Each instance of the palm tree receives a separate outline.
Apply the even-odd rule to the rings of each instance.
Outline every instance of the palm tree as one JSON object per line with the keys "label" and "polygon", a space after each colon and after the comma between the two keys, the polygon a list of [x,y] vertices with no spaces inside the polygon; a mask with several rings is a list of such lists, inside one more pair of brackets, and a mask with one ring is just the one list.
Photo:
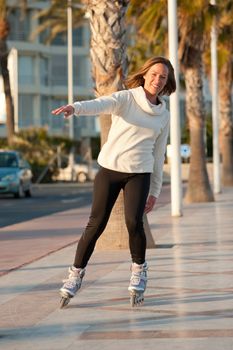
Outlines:
{"label": "palm tree", "polygon": [[56,36],[61,33],[67,33],[67,6],[70,1],[72,8],[72,13],[74,20],[72,24],[74,29],[81,26],[84,20],[83,20],[85,12],[82,4],[82,0],[52,0],[50,6],[38,12],[36,16],[40,21],[40,23],[35,30],[31,35],[31,39],[33,39],[39,34],[43,32],[45,34],[44,39],[45,43],[47,44],[51,43]]}
{"label": "palm tree", "polygon": [[[7,0],[0,0],[0,68],[3,79],[5,98],[6,107],[6,111],[7,121],[6,119],[8,145],[10,145],[13,141],[14,132],[15,128],[14,123],[14,107],[11,92],[10,80],[8,66],[8,55],[9,53],[7,43],[7,38],[9,34],[10,30],[9,21],[8,23],[7,17],[10,10],[7,5]],[[26,10],[27,6],[27,0],[19,0],[19,6],[21,10],[22,14],[24,14]]]}
{"label": "palm tree", "polygon": [[205,147],[204,135],[205,123],[204,97],[203,92],[203,75],[202,58],[204,50],[206,37],[205,32],[210,32],[209,22],[210,24],[209,1],[205,0],[189,3],[183,0],[179,2],[179,54],[181,66],[184,75],[186,90],[186,114],[189,122],[190,138],[190,142],[192,153],[190,163],[189,178],[187,191],[185,196],[186,202],[200,202],[213,201],[214,199],[210,185],[206,166]]}
{"label": "palm tree", "polygon": [[[179,51],[180,65],[184,76],[186,88],[186,113],[189,123],[190,134],[192,154],[190,162],[190,168],[188,186],[186,193],[186,198],[187,202],[191,202],[214,201],[213,194],[210,185],[206,166],[204,134],[205,118],[203,90],[202,53],[203,55],[206,26],[209,21],[209,1],[205,0],[189,2],[185,0],[179,0],[178,6],[179,44]],[[161,34],[165,38],[163,42],[167,43],[167,25],[166,20],[167,14],[166,10],[167,6],[167,1],[163,0],[154,1],[148,0],[146,6],[138,0],[131,0],[130,9],[131,13],[138,16],[139,33],[149,41],[147,42],[157,44],[154,40],[158,34],[161,42]],[[166,47],[164,47],[162,52],[166,52]]]}
{"label": "palm tree", "polygon": [[10,30],[8,21],[7,20],[7,9],[5,0],[0,0],[0,68],[3,79],[5,97],[6,107],[6,114],[7,120],[6,120],[8,144],[11,144],[14,133],[14,116],[13,101],[11,93],[10,82],[9,72],[8,67],[8,55],[9,53],[7,45],[7,38]]}
{"label": "palm tree", "polygon": [[218,44],[219,52],[219,91],[220,113],[220,139],[222,162],[222,179],[223,185],[229,186],[233,186],[233,133],[232,110],[232,95],[231,95],[233,83],[233,63],[232,59],[233,45],[232,39],[233,33],[233,6],[232,1],[227,1],[219,3],[220,10],[222,15],[219,20],[219,46]]}
{"label": "palm tree", "polygon": [[134,71],[144,63],[150,57],[163,54],[163,55],[167,56],[168,52],[168,47],[167,24],[166,18],[167,14],[167,0],[147,0],[145,3],[140,0],[131,0],[127,13],[127,20],[131,27],[132,28],[131,33],[132,40],[134,44],[128,48],[129,64],[129,70]]}
{"label": "palm tree", "polygon": [[[93,80],[95,83],[95,92],[96,96],[107,95],[119,90],[123,89],[123,81],[127,74],[128,62],[126,52],[126,31],[124,19],[129,0],[120,0],[116,1],[106,0],[85,0],[84,2],[87,7],[87,13],[90,21],[91,35],[91,50],[92,72]],[[128,235],[124,218],[124,213],[123,194],[121,193],[114,207],[108,224],[103,234],[97,243],[97,248],[102,249],[119,249],[128,248]],[[111,123],[111,119],[109,115],[100,115],[101,137],[101,146],[106,142]],[[147,238],[147,247],[154,247],[154,243],[150,231],[146,216],[144,222]]]}
{"label": "palm tree", "polygon": [[[91,50],[90,50],[92,66],[92,75],[95,86],[95,95],[98,96],[107,95],[119,90],[123,89],[123,80],[126,76],[128,63],[126,53],[126,43],[125,38],[126,30],[124,24],[124,18],[129,0],[119,0],[113,2],[109,0],[83,0],[87,8],[87,15],[90,21],[91,35]],[[111,118],[103,116],[100,117],[101,131],[101,144],[105,143],[111,123]]]}

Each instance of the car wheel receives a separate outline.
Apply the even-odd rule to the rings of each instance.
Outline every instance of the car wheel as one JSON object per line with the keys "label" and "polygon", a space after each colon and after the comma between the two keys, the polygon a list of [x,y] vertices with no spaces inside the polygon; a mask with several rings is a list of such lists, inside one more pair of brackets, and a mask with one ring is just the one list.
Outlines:
{"label": "car wheel", "polygon": [[87,180],[87,177],[85,173],[83,172],[81,172],[77,174],[76,178],[78,182],[83,183]]}
{"label": "car wheel", "polygon": [[18,190],[14,195],[15,198],[22,198],[24,195],[23,187],[21,183],[20,182],[18,189]]}

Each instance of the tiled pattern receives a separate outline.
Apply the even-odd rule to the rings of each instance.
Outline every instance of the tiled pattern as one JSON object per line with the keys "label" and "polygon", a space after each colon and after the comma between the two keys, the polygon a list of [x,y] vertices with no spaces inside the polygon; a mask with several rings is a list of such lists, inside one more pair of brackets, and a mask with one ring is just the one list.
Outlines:
{"label": "tiled pattern", "polygon": [[62,250],[0,278],[0,285],[2,293],[0,304],[0,347],[5,350],[46,349],[115,350],[142,349],[171,350],[175,349],[188,350],[233,350],[233,222],[233,188],[218,196],[216,203],[185,205],[183,218],[170,218],[170,206],[160,208],[148,217],[158,249],[148,250],[149,278],[144,307],[132,309],[129,305],[129,298],[127,290],[130,274],[129,267],[130,263],[128,251],[96,252],[90,263],[83,287],[77,297],[72,300],[67,309],[62,310],[58,308],[59,300],[57,292],[61,280],[66,274],[66,268],[73,256],[75,247],[68,247]]}

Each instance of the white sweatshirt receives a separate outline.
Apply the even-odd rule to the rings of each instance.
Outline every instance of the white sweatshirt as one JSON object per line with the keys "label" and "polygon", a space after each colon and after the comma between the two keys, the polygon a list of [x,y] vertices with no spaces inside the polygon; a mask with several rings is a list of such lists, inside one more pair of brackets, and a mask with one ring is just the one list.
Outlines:
{"label": "white sweatshirt", "polygon": [[119,91],[109,96],[105,96],[92,100],[73,103],[76,115],[86,115],[111,114],[112,118],[112,122],[107,141],[103,146],[98,157],[98,162],[102,167],[116,171],[128,173],[142,173],[147,172],[152,173],[151,178],[150,194],[156,197],[161,193],[163,166],[169,128],[169,113],[167,109],[164,100],[160,98],[160,105],[153,105],[147,99],[143,87],[139,87],[132,89]]}

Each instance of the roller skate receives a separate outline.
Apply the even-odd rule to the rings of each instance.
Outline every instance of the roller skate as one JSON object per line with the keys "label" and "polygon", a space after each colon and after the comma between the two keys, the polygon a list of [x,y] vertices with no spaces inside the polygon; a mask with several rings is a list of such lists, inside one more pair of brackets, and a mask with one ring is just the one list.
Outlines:
{"label": "roller skate", "polygon": [[64,284],[60,290],[61,299],[60,304],[60,308],[63,308],[69,304],[70,299],[74,297],[77,292],[80,288],[82,283],[82,280],[85,274],[85,269],[77,268],[73,266],[69,268],[69,274],[68,279],[64,280],[63,279]]}
{"label": "roller skate", "polygon": [[147,271],[148,269],[146,261],[144,264],[139,265],[135,263],[132,263],[131,269],[132,273],[130,280],[130,284],[129,285],[128,290],[130,293],[130,303],[132,307],[142,305],[144,300],[144,293],[146,289],[147,279]]}

